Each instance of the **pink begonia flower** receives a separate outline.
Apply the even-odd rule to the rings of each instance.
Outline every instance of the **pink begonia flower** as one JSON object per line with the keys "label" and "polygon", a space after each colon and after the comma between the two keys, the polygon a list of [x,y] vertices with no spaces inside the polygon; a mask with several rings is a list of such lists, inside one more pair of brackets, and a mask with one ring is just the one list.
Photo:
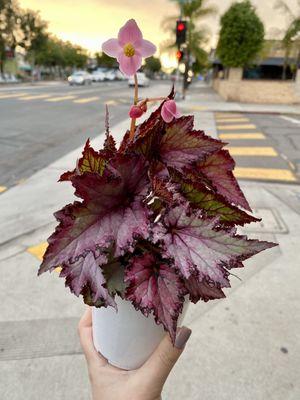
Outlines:
{"label": "pink begonia flower", "polygon": [[164,121],[167,123],[171,122],[174,118],[179,118],[181,115],[177,108],[177,106],[174,100],[167,100],[163,105],[161,111],[161,115]]}
{"label": "pink begonia flower", "polygon": [[143,39],[143,35],[134,19],[130,19],[119,31],[117,39],[110,39],[102,44],[102,48],[103,52],[112,57],[117,58],[121,72],[128,76],[134,75],[141,66],[142,62],[142,57],[146,58],[152,56],[156,50],[156,46],[149,41]]}

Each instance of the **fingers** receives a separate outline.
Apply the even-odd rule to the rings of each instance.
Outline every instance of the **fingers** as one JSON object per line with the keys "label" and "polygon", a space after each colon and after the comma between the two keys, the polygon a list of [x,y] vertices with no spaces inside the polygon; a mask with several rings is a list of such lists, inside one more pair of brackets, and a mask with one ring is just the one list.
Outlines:
{"label": "fingers", "polygon": [[78,331],[81,345],[87,361],[89,363],[93,361],[99,362],[103,365],[107,364],[107,360],[101,355],[97,352],[95,348],[93,343],[92,330],[92,312],[90,307],[88,307],[81,319],[78,325]]}
{"label": "fingers", "polygon": [[158,384],[163,385],[173,367],[185,348],[185,345],[191,334],[191,330],[186,327],[181,327],[177,332],[174,347],[168,334],[167,334],[150,357],[140,369],[141,373],[148,377],[149,380]]}

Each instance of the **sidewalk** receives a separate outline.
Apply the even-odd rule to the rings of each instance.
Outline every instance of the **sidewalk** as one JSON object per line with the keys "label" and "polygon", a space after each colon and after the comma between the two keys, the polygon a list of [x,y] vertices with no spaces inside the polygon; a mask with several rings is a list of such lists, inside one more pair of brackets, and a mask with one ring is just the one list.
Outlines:
{"label": "sidewalk", "polygon": [[[232,289],[227,291],[228,297],[220,301],[190,305],[185,324],[193,328],[193,333],[185,351],[172,373],[165,387],[164,399],[181,400],[267,400],[297,400],[300,396],[300,386],[297,378],[300,362],[300,308],[298,283],[300,276],[299,236],[300,232],[300,187],[296,185],[286,185],[243,182],[242,186],[256,214],[263,217],[263,223],[242,229],[248,234],[267,240],[277,241],[280,245],[257,256],[248,262],[244,270],[235,271],[242,281],[232,278]],[[68,154],[34,175],[25,182],[0,195],[0,300],[1,304],[0,327],[0,396],[1,400],[75,400],[87,400],[90,395],[85,363],[77,337],[76,326],[84,308],[81,300],[71,295],[55,272],[37,278],[36,274],[44,243],[56,224],[52,216],[53,212],[73,200],[73,192],[68,183],[56,183],[60,173],[73,167],[78,156],[81,152],[81,148]],[[216,137],[216,130],[212,111],[196,111],[195,126]],[[125,121],[111,128],[113,134],[119,142],[129,122]],[[198,103],[198,96],[191,95],[187,102],[188,106],[205,104],[209,109],[210,101]],[[97,148],[103,143],[104,135],[91,143]],[[213,104],[222,103],[212,99]]]}
{"label": "sidewalk", "polygon": [[188,109],[196,111],[200,111],[225,112],[258,113],[283,114],[300,115],[300,105],[259,104],[229,102],[225,102],[210,86],[203,82],[196,82],[191,87],[187,93],[186,101],[180,103],[183,109]]}

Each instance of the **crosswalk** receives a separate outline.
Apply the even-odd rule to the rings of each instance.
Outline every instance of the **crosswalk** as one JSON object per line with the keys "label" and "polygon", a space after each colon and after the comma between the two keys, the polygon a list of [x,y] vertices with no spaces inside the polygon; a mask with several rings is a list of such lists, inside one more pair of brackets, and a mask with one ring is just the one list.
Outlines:
{"label": "crosswalk", "polygon": [[234,171],[235,176],[240,179],[288,182],[296,182],[297,179],[289,163],[280,155],[271,139],[265,134],[252,122],[248,116],[242,114],[224,113],[215,113],[216,124],[219,138],[229,144],[226,147],[235,159],[237,165]]}
{"label": "crosswalk", "polygon": [[27,92],[20,93],[0,93],[0,106],[1,104],[1,100],[7,100],[11,99],[17,101],[23,102],[30,101],[42,101],[48,103],[56,103],[71,102],[78,105],[94,103],[98,102],[105,103],[110,106],[116,106],[122,104],[129,104],[130,100],[127,98],[119,98],[114,100],[110,100],[106,102],[99,96],[95,95],[86,97],[81,95],[81,93],[77,93],[71,94],[70,92],[65,94],[49,93],[34,94]]}

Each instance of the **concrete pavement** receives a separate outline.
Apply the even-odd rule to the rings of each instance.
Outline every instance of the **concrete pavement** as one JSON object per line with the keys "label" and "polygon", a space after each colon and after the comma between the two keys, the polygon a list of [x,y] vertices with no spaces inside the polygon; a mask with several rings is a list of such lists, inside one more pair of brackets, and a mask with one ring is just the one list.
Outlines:
{"label": "concrete pavement", "polygon": [[[242,186],[256,214],[263,217],[262,223],[244,229],[249,235],[279,242],[280,246],[260,254],[248,262],[244,270],[234,271],[243,281],[232,277],[232,289],[227,291],[228,298],[220,301],[191,305],[185,323],[193,329],[193,334],[182,357],[172,372],[164,391],[164,399],[183,400],[254,400],[297,400],[300,395],[299,380],[297,376],[300,364],[300,314],[298,281],[300,277],[299,263],[300,205],[300,185],[249,182],[243,181]],[[85,364],[76,333],[76,324],[84,308],[82,301],[71,295],[55,272],[38,278],[36,274],[44,242],[55,225],[52,213],[74,198],[68,183],[56,183],[57,178],[64,170],[72,168],[82,149],[78,148],[39,171],[26,181],[0,195],[0,299],[1,303],[0,324],[0,398],[4,400],[49,400],[89,399],[89,388]],[[196,125],[214,136],[218,134],[213,113],[199,109],[196,113]],[[111,127],[113,134],[119,140],[127,127],[128,121]],[[97,148],[103,141],[102,134],[93,143]]]}
{"label": "concrete pavement", "polygon": [[192,85],[187,93],[186,100],[182,103],[185,108],[194,108],[195,111],[203,111],[203,110],[215,112],[239,112],[260,113],[283,114],[300,115],[300,105],[291,105],[269,104],[254,104],[248,103],[226,102],[209,86],[203,82],[197,82]]}

